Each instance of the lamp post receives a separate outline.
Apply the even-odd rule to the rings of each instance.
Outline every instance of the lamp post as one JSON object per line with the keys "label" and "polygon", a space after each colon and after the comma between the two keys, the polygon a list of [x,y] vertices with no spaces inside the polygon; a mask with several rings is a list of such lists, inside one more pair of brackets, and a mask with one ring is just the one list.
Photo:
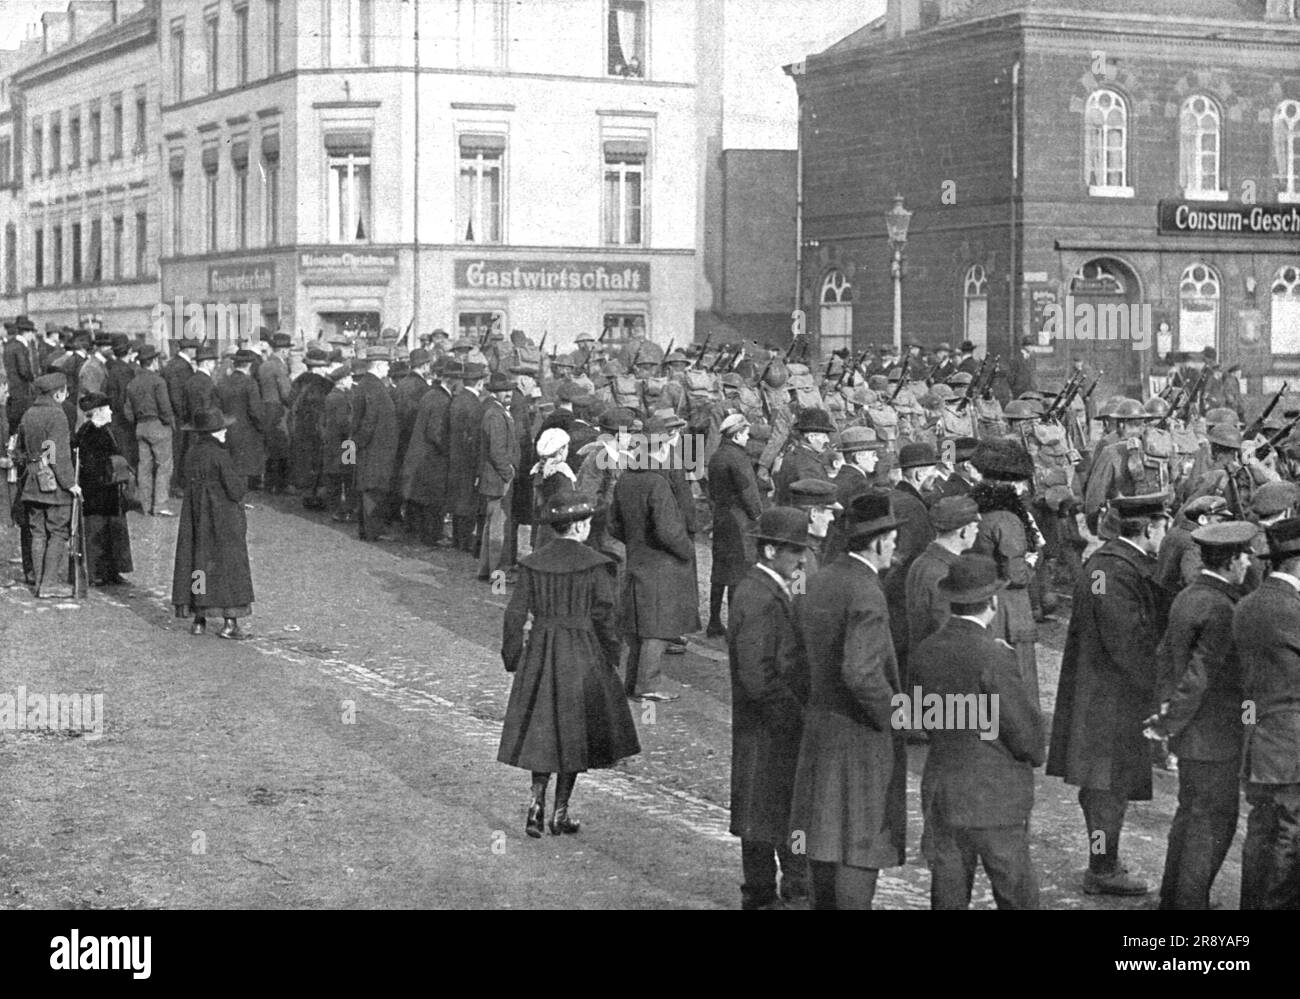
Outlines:
{"label": "lamp post", "polygon": [[913,213],[903,208],[903,195],[895,195],[893,208],[884,214],[890,244],[893,251],[891,266],[894,288],[893,319],[893,346],[902,353],[902,323],[901,288],[903,261],[903,250],[906,242],[909,224]]}

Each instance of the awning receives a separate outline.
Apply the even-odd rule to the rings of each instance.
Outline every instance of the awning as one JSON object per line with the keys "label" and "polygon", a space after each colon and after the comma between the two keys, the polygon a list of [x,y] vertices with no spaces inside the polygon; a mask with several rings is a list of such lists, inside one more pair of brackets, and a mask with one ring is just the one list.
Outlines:
{"label": "awning", "polygon": [[201,161],[203,169],[208,172],[217,172],[220,152],[218,145],[211,145],[203,148],[201,156]]}
{"label": "awning", "polygon": [[278,159],[280,154],[280,133],[278,132],[264,133],[261,138],[261,144],[262,156],[267,159]]}
{"label": "awning", "polygon": [[353,154],[368,155],[371,149],[372,135],[370,130],[334,130],[326,131],[324,137],[324,144],[329,154],[340,155]]}
{"label": "awning", "polygon": [[486,133],[463,133],[458,136],[461,153],[499,153],[504,151],[506,147],[506,136],[502,134]]}
{"label": "awning", "polygon": [[644,161],[648,155],[648,142],[644,140],[607,140],[604,144],[604,153],[607,161]]}
{"label": "awning", "polygon": [[234,166],[238,169],[246,169],[249,157],[249,144],[247,138],[235,141],[232,145],[231,150],[231,158]]}

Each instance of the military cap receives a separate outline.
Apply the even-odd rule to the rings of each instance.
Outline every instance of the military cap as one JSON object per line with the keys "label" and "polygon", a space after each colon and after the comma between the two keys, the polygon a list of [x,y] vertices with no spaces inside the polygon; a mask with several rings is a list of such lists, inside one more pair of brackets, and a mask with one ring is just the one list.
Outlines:
{"label": "military cap", "polygon": [[1228,521],[1220,523],[1203,525],[1192,532],[1192,540],[1202,547],[1229,547],[1245,549],[1259,532],[1258,525],[1244,521]]}
{"label": "military cap", "polygon": [[66,376],[60,372],[43,374],[34,380],[34,386],[43,394],[51,394],[61,389],[66,389],[68,385]]}
{"label": "military cap", "polygon": [[1036,406],[1035,401],[1017,399],[1008,403],[1003,412],[1003,418],[1009,422],[1013,421],[1037,419],[1043,415],[1041,405]]}
{"label": "military cap", "polygon": [[804,410],[799,413],[794,422],[793,429],[802,433],[823,433],[830,434],[835,432],[835,427],[829,415],[825,410],[818,408]]}
{"label": "military cap", "polygon": [[255,351],[241,348],[234,353],[234,363],[237,365],[251,364],[260,360],[260,355]]}
{"label": "military cap", "polygon": [[837,510],[843,509],[836,499],[837,491],[835,484],[827,480],[809,478],[795,481],[788,488],[792,506],[803,508],[819,507]]}
{"label": "military cap", "polygon": [[938,464],[938,456],[933,445],[923,442],[912,442],[904,445],[899,451],[899,467],[904,470],[917,467],[931,466]]}
{"label": "military cap", "polygon": [[1132,518],[1169,516],[1170,495],[1168,491],[1129,496],[1117,496],[1110,501],[1111,506],[1122,518]]}
{"label": "military cap", "polygon": [[1149,415],[1154,419],[1162,419],[1168,416],[1170,411],[1170,406],[1167,400],[1159,396],[1154,396],[1144,404],[1144,408]]}
{"label": "military cap", "polygon": [[1251,500],[1250,507],[1252,512],[1259,517],[1275,516],[1300,504],[1300,486],[1288,481],[1276,481],[1265,483],[1257,488]]}
{"label": "military cap", "polygon": [[207,342],[198,347],[195,359],[198,362],[209,360],[217,361],[218,357],[215,343]]}
{"label": "military cap", "polygon": [[594,515],[596,507],[591,497],[575,492],[563,491],[554,497],[547,505],[543,513],[543,521],[556,527],[588,519]]}
{"label": "military cap", "polygon": [[1228,508],[1227,501],[1221,496],[1207,495],[1194,498],[1185,504],[1182,511],[1189,519],[1194,520],[1201,515],[1217,515],[1226,512]]}
{"label": "military cap", "polygon": [[430,335],[433,338],[440,338],[447,339],[449,336],[446,330],[439,328],[435,328]]}
{"label": "military cap", "polygon": [[775,506],[763,511],[755,527],[746,533],[760,543],[786,544],[801,547],[809,547],[816,543],[808,531],[809,521],[808,514],[805,510],[792,507]]}
{"label": "military cap", "polygon": [[1280,560],[1300,556],[1300,518],[1292,517],[1264,528],[1269,549],[1268,554],[1269,559]]}
{"label": "military cap", "polygon": [[887,442],[879,439],[875,431],[869,427],[853,426],[847,428],[840,433],[838,450],[846,454],[862,450],[881,450],[887,447]]}
{"label": "military cap", "polygon": [[965,552],[949,568],[947,575],[937,583],[937,591],[951,603],[969,604],[985,600],[1007,586],[1010,581],[1000,578],[996,563],[991,556],[972,552]]}
{"label": "military cap", "polygon": [[579,343],[590,342],[595,342],[598,338],[588,332],[579,332],[575,338],[575,342]]}
{"label": "military cap", "polygon": [[941,533],[957,530],[981,519],[977,503],[968,496],[941,496],[929,510],[930,523],[936,532]]}
{"label": "military cap", "polygon": [[1211,444],[1227,448],[1240,448],[1242,444],[1242,433],[1236,426],[1222,425],[1211,426],[1207,433],[1207,439]]}

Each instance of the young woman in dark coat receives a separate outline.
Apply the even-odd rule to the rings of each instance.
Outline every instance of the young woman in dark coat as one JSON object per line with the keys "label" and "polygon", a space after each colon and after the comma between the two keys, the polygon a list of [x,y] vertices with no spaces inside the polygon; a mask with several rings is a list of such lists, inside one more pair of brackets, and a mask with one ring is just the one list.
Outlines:
{"label": "young woman in dark coat", "polygon": [[113,455],[121,456],[121,451],[111,428],[112,414],[109,399],[100,393],[90,393],[81,399],[79,405],[88,418],[74,436],[73,444],[80,456],[79,481],[83,496],[87,574],[93,585],[119,585],[127,582],[121,574],[133,572],[131,547],[120,485],[113,481]]}
{"label": "young woman in dark coat", "polygon": [[217,637],[238,640],[249,636],[238,626],[238,618],[250,615],[254,597],[246,541],[246,522],[243,500],[248,487],[248,476],[239,472],[226,446],[226,433],[234,420],[213,406],[199,411],[184,429],[192,434],[185,456],[185,492],[179,520],[174,568],[172,600],[177,617],[193,617],[192,634],[203,635],[208,616],[221,616],[225,622]]}
{"label": "young woman in dark coat", "polygon": [[[614,618],[615,584],[612,561],[585,544],[595,507],[590,497],[566,492],[554,498],[543,513],[558,538],[521,561],[519,579],[504,617],[502,654],[506,670],[514,674],[497,760],[532,772],[532,790],[525,832],[536,839],[542,835],[546,793],[551,773],[558,773],[555,809],[548,827],[553,835],[579,832],[579,822],[568,817],[568,805],[578,772],[608,766],[641,750],[618,671],[619,639]],[[531,628],[525,633],[525,624],[531,615]]]}

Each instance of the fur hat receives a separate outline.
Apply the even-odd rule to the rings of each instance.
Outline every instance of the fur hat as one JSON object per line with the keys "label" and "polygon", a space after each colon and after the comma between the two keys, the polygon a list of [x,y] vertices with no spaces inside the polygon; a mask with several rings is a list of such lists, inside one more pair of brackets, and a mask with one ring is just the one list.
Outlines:
{"label": "fur hat", "polygon": [[1024,446],[1014,439],[1002,438],[993,440],[982,441],[976,449],[971,460],[977,470],[986,478],[995,480],[1012,482],[1032,479],[1034,472],[1033,461]]}

